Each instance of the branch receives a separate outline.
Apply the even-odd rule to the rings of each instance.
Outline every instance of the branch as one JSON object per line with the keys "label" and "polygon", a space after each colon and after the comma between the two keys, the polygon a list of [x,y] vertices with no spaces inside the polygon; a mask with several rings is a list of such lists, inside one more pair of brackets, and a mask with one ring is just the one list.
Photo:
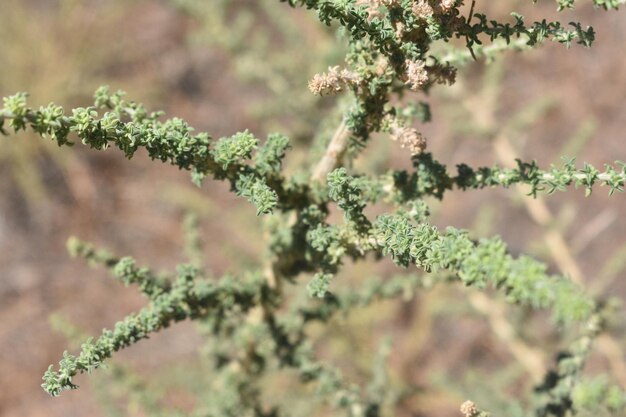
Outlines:
{"label": "branch", "polygon": [[346,120],[344,118],[334,133],[334,134],[328,145],[324,155],[314,168],[312,176],[312,180],[318,182],[324,181],[329,173],[339,166],[348,146],[351,133],[346,124]]}
{"label": "branch", "polygon": [[222,314],[233,307],[239,311],[247,311],[258,303],[264,284],[262,280],[250,280],[240,283],[227,278],[223,279],[216,285],[209,282],[196,280],[197,270],[190,266],[181,266],[176,280],[169,291],[160,294],[153,299],[151,303],[136,314],[132,314],[116,324],[113,330],[105,329],[95,341],[89,339],[81,347],[81,352],[77,357],[64,352],[63,358],[59,363],[59,370],[54,372],[52,364],[43,376],[42,388],[53,396],[58,396],[65,389],[76,389],[77,385],[72,382],[73,377],[80,373],[86,372],[90,373],[103,365],[103,361],[111,357],[114,352],[132,345],[154,333],[168,327],[172,323],[191,318],[203,317],[213,314]]}

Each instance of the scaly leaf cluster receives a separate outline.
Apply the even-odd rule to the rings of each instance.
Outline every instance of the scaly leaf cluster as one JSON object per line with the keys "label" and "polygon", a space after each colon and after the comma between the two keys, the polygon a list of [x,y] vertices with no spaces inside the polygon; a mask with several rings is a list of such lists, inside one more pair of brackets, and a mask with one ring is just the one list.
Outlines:
{"label": "scaly leaf cluster", "polygon": [[[74,145],[69,139],[70,133],[75,133],[82,143],[98,150],[106,150],[111,144],[121,149],[129,160],[141,148],[146,149],[150,157],[175,165],[182,169],[191,171],[194,182],[200,184],[207,175],[230,181],[235,190],[254,204],[259,214],[271,212],[278,202],[279,198],[275,191],[266,184],[264,178],[271,175],[279,179],[280,160],[288,146],[287,139],[281,135],[273,135],[267,142],[267,146],[261,148],[256,159],[261,168],[246,164],[258,146],[258,139],[247,131],[213,141],[207,133],[194,134],[194,129],[181,119],[173,118],[162,122],[158,120],[162,112],[147,113],[141,104],[125,101],[123,92],[111,93],[105,86],[95,92],[95,107],[73,109],[71,116],[65,115],[62,108],[53,104],[35,110],[27,106],[26,94],[20,93],[4,99],[4,107],[0,112],[0,132],[8,133],[1,128],[6,119],[16,132],[29,127],[42,136],[55,140],[60,145]],[[107,110],[100,118],[97,108]]]}
{"label": "scaly leaf cluster", "polygon": [[[103,361],[111,357],[114,352],[131,345],[155,332],[167,327],[172,323],[191,318],[197,318],[211,314],[219,314],[231,308],[248,309],[259,303],[264,282],[258,278],[243,282],[226,277],[217,284],[198,279],[198,270],[193,267],[184,265],[179,267],[176,279],[166,291],[150,294],[151,302],[147,307],[117,323],[112,330],[105,329],[97,339],[89,339],[81,347],[81,352],[77,357],[65,352],[59,364],[59,368],[56,372],[51,365],[45,373],[42,386],[46,392],[57,397],[64,389],[75,389],[76,385],[71,381],[78,373],[91,372],[101,366]],[[131,272],[139,285],[144,286],[135,273]]]}

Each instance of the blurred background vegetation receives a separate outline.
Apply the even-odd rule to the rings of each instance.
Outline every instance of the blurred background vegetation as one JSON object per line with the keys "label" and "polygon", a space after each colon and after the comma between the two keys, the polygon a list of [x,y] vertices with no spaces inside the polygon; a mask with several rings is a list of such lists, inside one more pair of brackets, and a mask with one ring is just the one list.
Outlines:
{"label": "blurred background vegetation", "polygon": [[[224,184],[209,182],[197,190],[186,174],[139,157],[128,163],[120,153],[58,148],[54,145],[22,133],[19,138],[0,139],[0,382],[0,416],[154,416],[163,404],[186,411],[200,403],[211,375],[202,374],[202,338],[195,325],[180,324],[118,355],[108,371],[77,379],[85,388],[52,400],[39,387],[42,373],[76,335],[95,333],[143,305],[142,297],[66,255],[64,242],[71,234],[164,269],[173,267],[184,255],[184,219],[189,212],[197,216],[208,266],[217,275],[244,270],[262,256],[262,228],[250,207],[235,200]],[[274,0],[2,0],[0,19],[0,96],[27,90],[31,103],[86,106],[100,84],[125,90],[149,109],[162,109],[217,137],[248,128],[260,137],[277,129],[289,135],[295,146],[287,161],[290,172],[302,170],[316,151],[314,138],[331,130],[333,99],[319,99],[308,92],[306,80],[342,59],[342,42],[304,10],[293,10]],[[449,166],[462,162],[472,165],[510,164],[515,157],[536,158],[542,167],[567,154],[598,166],[626,157],[623,139],[626,122],[626,62],[622,53],[626,38],[624,11],[608,14],[582,7],[558,16],[562,21],[577,20],[596,26],[598,40],[591,50],[547,45],[535,51],[503,56],[492,64],[474,63],[460,74],[455,87],[434,89],[430,97],[415,95],[414,100],[429,100],[433,110],[433,123],[419,127],[429,139],[429,149]],[[543,316],[507,307],[480,294],[454,287],[436,286],[405,302],[383,302],[351,313],[315,330],[318,354],[334,362],[353,380],[363,382],[374,376],[394,389],[385,403],[400,416],[456,416],[459,404],[469,398],[498,415],[517,416],[516,398],[532,386],[540,363],[551,364],[551,354],[562,346]],[[500,234],[515,252],[528,252],[589,286],[596,294],[626,298],[625,195],[608,196],[602,188],[586,199],[580,189],[538,200],[523,199],[524,189],[451,192],[443,204],[432,201],[437,226],[470,227],[476,237]],[[626,387],[625,331],[623,323],[614,325],[611,341],[602,344],[588,365],[590,374],[605,372]],[[386,140],[374,140],[354,165],[373,171],[410,166],[409,154]],[[386,262],[349,265],[336,285],[355,289],[368,277],[411,273]],[[478,2],[477,8],[501,15],[513,5],[529,19],[555,14],[552,1],[533,6],[530,1]],[[512,341],[498,326],[504,315],[518,333]],[[281,394],[285,381],[269,381],[275,396]],[[520,356],[515,343],[534,348]],[[299,406],[294,397],[294,415]]]}

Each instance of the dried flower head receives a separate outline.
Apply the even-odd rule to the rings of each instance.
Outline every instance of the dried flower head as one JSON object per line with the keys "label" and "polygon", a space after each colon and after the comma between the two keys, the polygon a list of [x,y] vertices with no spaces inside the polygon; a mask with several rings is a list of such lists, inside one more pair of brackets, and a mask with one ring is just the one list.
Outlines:
{"label": "dried flower head", "polygon": [[443,12],[449,12],[453,9],[454,9],[456,5],[456,1],[454,0],[441,0],[439,6]]}
{"label": "dried flower head", "polygon": [[468,400],[463,403],[460,408],[461,413],[466,417],[472,417],[476,416],[479,412],[479,411],[477,407],[473,402]]}
{"label": "dried flower head", "polygon": [[399,142],[402,148],[408,148],[412,156],[418,155],[424,152],[427,146],[427,142],[423,135],[414,128],[408,127],[402,127],[395,124],[391,128],[391,133],[390,138],[395,141]]}
{"label": "dried flower head", "polygon": [[412,7],[412,11],[414,15],[420,19],[426,19],[433,16],[434,12],[433,7],[425,0],[417,0]]}
{"label": "dried flower head", "polygon": [[417,91],[429,81],[428,75],[424,61],[407,61],[406,64],[407,65],[406,76],[407,77],[406,84],[409,85],[412,90]]}
{"label": "dried flower head", "polygon": [[356,5],[367,5],[368,17],[370,20],[375,17],[381,16],[379,9],[381,6],[392,7],[399,7],[401,3],[400,4],[400,0],[357,0]]}
{"label": "dried flower head", "polygon": [[313,79],[309,81],[308,85],[310,90],[316,95],[330,95],[337,94],[343,91],[347,85],[353,85],[358,83],[358,76],[354,73],[346,69],[340,70],[338,65],[333,67],[329,67],[328,72],[314,75]]}

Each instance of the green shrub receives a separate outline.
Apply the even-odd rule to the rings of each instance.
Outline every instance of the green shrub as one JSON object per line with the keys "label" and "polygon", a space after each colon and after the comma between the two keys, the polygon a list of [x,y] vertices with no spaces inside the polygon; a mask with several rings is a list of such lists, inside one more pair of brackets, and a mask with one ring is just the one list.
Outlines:
{"label": "green shrub", "polygon": [[[196,319],[213,342],[208,353],[215,386],[195,415],[310,415],[323,410],[317,397],[351,416],[391,415],[402,394],[388,404],[384,371],[390,347],[384,343],[371,382],[366,388],[350,382],[338,368],[317,358],[308,328],[315,323],[328,323],[332,317],[383,299],[397,299],[438,283],[457,283],[480,290],[496,289],[511,304],[550,311],[556,325],[579,331],[549,370],[526,402],[516,412],[539,416],[565,416],[596,409],[617,414],[624,412],[625,392],[604,378],[586,379],[582,372],[595,342],[615,313],[612,304],[591,295],[579,281],[549,273],[547,266],[526,255],[512,256],[501,238],[473,239],[467,231],[451,227],[441,230],[429,223],[428,197],[443,199],[447,191],[527,185],[530,199],[574,186],[584,188],[587,196],[598,186],[606,186],[610,194],[622,191],[626,180],[626,165],[619,161],[600,170],[588,164],[578,168],[572,158],[542,170],[535,161],[516,161],[515,167],[471,167],[464,163],[451,170],[426,151],[427,141],[413,123],[429,121],[431,110],[425,102],[416,103],[408,91],[427,92],[437,85],[453,85],[459,68],[481,58],[492,60],[505,51],[533,49],[549,41],[591,47],[596,32],[577,23],[538,21],[528,25],[521,14],[511,13],[511,20],[502,23],[478,12],[478,6],[458,0],[288,0],[288,6],[309,8],[323,24],[329,25],[346,47],[345,64],[336,63],[310,79],[309,91],[317,96],[342,95],[334,110],[342,115],[326,114],[328,124],[337,119],[334,135],[318,135],[326,149],[305,175],[289,175],[281,164],[292,146],[285,135],[273,132],[263,142],[248,130],[217,140],[177,118],[167,119],[105,86],[97,90],[93,106],[65,111],[57,105],[31,108],[24,92],[5,98],[0,114],[0,132],[31,130],[65,147],[77,141],[99,151],[116,146],[130,160],[138,151],[189,172],[198,186],[209,179],[228,181],[232,191],[252,204],[269,231],[266,256],[248,274],[209,279],[203,271],[196,228],[190,226],[190,264],[181,264],[173,275],[164,277],[126,257],[117,257],[72,237],[68,243],[69,253],[105,267],[125,285],[136,285],[148,299],[147,306],[84,342],[77,356],[65,352],[58,368],[51,365],[44,375],[43,390],[54,396],[75,387],[74,376],[100,368],[115,353],[180,320]],[[388,137],[411,154],[412,168],[378,175],[346,168],[374,141]],[[368,281],[355,291],[334,291],[335,279],[347,260],[357,261],[387,257],[401,268],[413,268],[409,275]],[[262,386],[268,378],[287,369],[295,373],[304,386],[315,386],[316,396],[298,410],[265,403]],[[280,108],[306,120],[298,129],[305,138],[315,126],[325,126],[310,115],[321,113],[309,97],[294,108]],[[508,340],[519,361],[532,361],[532,349],[513,334]],[[188,11],[228,8],[225,2],[206,5],[181,0],[171,2]],[[469,400],[460,407],[465,416],[487,416]],[[593,1],[602,9],[617,9],[623,1]],[[147,411],[160,413],[151,399],[143,399]],[[572,8],[574,1],[558,0],[558,10]],[[373,217],[368,208],[385,207],[387,212]],[[239,52],[236,38],[221,45]],[[335,207],[342,213],[342,221],[331,216]]]}

